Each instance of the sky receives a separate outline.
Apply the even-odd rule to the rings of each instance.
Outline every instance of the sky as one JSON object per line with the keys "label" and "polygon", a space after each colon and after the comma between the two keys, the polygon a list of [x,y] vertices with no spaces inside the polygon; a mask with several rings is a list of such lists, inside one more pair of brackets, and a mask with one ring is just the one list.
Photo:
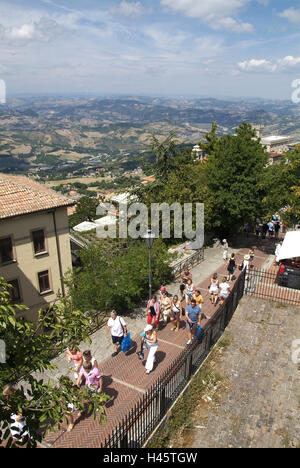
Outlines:
{"label": "sky", "polygon": [[8,96],[19,93],[40,94],[50,93],[65,94],[111,95],[116,94],[173,96],[258,97],[269,99],[291,99],[293,81],[300,78],[300,0],[137,0],[0,0],[0,79],[5,81]]}

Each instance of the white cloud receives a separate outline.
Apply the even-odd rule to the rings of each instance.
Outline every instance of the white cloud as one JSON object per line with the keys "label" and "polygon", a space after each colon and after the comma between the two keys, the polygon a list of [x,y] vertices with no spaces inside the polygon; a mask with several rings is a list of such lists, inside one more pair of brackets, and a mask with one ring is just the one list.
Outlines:
{"label": "white cloud", "polygon": [[216,18],[225,17],[232,14],[236,13],[239,9],[247,4],[249,0],[179,0],[161,0],[161,4],[168,7],[173,10],[179,12],[184,13],[186,16],[196,18],[203,18],[207,20],[212,20]]}
{"label": "white cloud", "polygon": [[253,32],[254,28],[252,24],[248,23],[239,22],[234,19],[230,17],[225,17],[227,18],[222,18],[218,20],[211,25],[213,29],[224,29],[233,32],[241,33],[244,32]]}
{"label": "white cloud", "polygon": [[142,15],[145,11],[143,7],[140,2],[127,2],[126,0],[122,0],[118,7],[110,9],[111,13],[130,18],[136,18]]}
{"label": "white cloud", "polygon": [[300,66],[300,57],[287,56],[282,59],[278,60],[278,61],[277,65],[278,69],[282,69],[293,68],[299,66]]}
{"label": "white cloud", "polygon": [[251,59],[251,60],[238,63],[238,67],[243,71],[245,72],[260,71],[274,71],[274,67],[271,62],[268,61],[264,59],[258,59],[260,60],[255,59]]}
{"label": "white cloud", "polygon": [[236,14],[251,1],[249,0],[169,0],[161,0],[161,4],[166,7],[175,12],[181,13],[186,16],[192,18],[197,18],[206,23],[214,29],[223,29],[238,33],[251,32],[255,29],[251,24],[238,21],[231,16]]}
{"label": "white cloud", "polygon": [[288,9],[287,9],[280,13],[277,15],[293,23],[300,24],[300,9],[297,9],[293,7],[292,7]]}
{"label": "white cloud", "polygon": [[264,71],[273,72],[279,72],[286,71],[300,67],[300,57],[287,56],[273,63],[265,59],[252,59],[247,61],[239,62],[238,65],[239,70],[245,72],[260,72]]}

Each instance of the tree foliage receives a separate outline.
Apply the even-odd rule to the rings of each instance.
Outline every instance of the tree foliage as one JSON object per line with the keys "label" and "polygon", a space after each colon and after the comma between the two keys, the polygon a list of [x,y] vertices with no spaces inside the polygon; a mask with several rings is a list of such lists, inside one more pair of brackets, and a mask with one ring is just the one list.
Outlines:
{"label": "tree foliage", "polygon": [[282,158],[281,163],[267,167],[264,174],[263,183],[265,192],[265,196],[263,200],[265,209],[266,216],[269,217],[276,212],[280,213],[282,219],[291,224],[298,222],[300,219],[300,146],[298,151],[290,152],[285,154]]}
{"label": "tree foliage", "polygon": [[[121,241],[115,240],[111,242],[96,242],[81,251],[82,268],[69,273],[65,278],[74,306],[84,311],[91,310],[106,312],[113,309],[123,313],[140,304],[142,298],[146,296],[148,291],[148,249],[144,241],[132,240]],[[162,241],[158,239],[154,242],[151,253],[152,263],[152,277],[154,289],[170,279],[170,271],[169,262],[171,257]]]}
{"label": "tree foliage", "polygon": [[69,223],[71,227],[73,227],[82,222],[87,221],[93,221],[96,217],[96,212],[98,204],[98,200],[90,197],[84,196],[78,202],[76,206],[76,210],[73,215],[69,216]]}
{"label": "tree foliage", "polygon": [[246,221],[252,221],[262,214],[262,204],[263,192],[261,184],[261,179],[267,160],[267,155],[258,140],[254,139],[255,133],[250,124],[244,123],[238,127],[236,135],[228,135],[220,137],[214,145],[214,149],[207,162],[207,183],[213,198],[213,206],[214,218],[212,222],[216,232],[224,234],[238,230],[241,225]]}
{"label": "tree foliage", "polygon": [[[59,385],[44,382],[33,376],[33,372],[41,372],[54,369],[51,359],[56,355],[62,353],[66,347],[87,339],[92,331],[89,317],[72,307],[69,300],[60,303],[45,314],[41,314],[38,322],[34,323],[26,321],[21,314],[28,308],[12,302],[9,291],[9,285],[0,276],[0,339],[4,341],[6,346],[6,362],[0,365],[0,419],[2,423],[1,431],[2,431],[1,439],[6,441],[7,447],[19,445],[35,446],[37,441],[41,441],[43,429],[50,429],[65,422],[68,411],[68,403],[72,403],[79,410],[83,411],[87,400],[91,403],[95,415],[100,414],[100,423],[104,418],[104,404],[108,398],[105,394],[96,394],[90,397],[85,389],[79,391],[68,378],[63,376]],[[13,440],[10,433],[11,415],[21,413],[26,420],[30,435],[23,440]],[[18,391],[7,401],[2,394],[2,389],[6,384],[18,385]],[[48,320],[51,315],[56,320]]]}

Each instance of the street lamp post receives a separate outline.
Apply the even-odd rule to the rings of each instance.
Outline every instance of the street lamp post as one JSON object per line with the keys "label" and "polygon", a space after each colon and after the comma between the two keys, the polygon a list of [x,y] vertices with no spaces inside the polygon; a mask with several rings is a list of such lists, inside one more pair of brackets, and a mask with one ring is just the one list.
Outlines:
{"label": "street lamp post", "polygon": [[144,238],[148,247],[149,257],[149,299],[151,299],[152,295],[152,283],[151,264],[151,251],[153,244],[155,236],[155,234],[151,233],[151,230],[148,230],[146,236],[145,234]]}

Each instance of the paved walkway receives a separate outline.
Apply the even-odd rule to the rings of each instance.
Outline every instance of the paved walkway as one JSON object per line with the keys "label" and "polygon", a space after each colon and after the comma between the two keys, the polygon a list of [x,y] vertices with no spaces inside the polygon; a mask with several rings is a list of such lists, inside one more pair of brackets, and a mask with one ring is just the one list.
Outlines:
{"label": "paved walkway", "polygon": [[[104,390],[111,398],[106,405],[107,423],[101,425],[92,417],[82,416],[75,421],[75,426],[72,432],[68,433],[63,430],[47,434],[44,441],[47,446],[71,448],[97,448],[112,432],[119,423],[129,412],[143,395],[168,368],[173,361],[177,358],[186,346],[187,334],[184,321],[181,322],[179,333],[171,332],[171,323],[158,333],[159,345],[156,364],[153,372],[147,375],[143,363],[137,358],[136,353],[140,345],[140,333],[146,324],[145,309],[139,309],[134,317],[126,317],[127,324],[133,338],[133,346],[128,355],[121,353],[114,358],[109,357],[112,351],[111,342],[107,343],[105,337],[106,329],[101,329],[93,335],[91,345],[83,343],[79,346],[82,350],[91,349],[93,354],[98,360],[100,369],[104,377]],[[211,276],[214,272],[218,272],[219,278],[226,274],[226,263],[222,258],[222,247],[205,249],[205,262],[192,269],[194,283],[198,285],[202,293],[204,300],[203,310],[207,317],[202,324],[203,328],[218,308],[210,304],[208,288]],[[259,268],[270,262],[269,255],[274,252],[274,242],[264,241],[255,251],[254,265]],[[54,361],[58,368],[56,373],[47,374],[43,375],[52,380],[68,371],[64,356],[61,356]],[[236,249],[236,264],[241,263],[244,256],[248,251],[251,244],[251,239],[245,239],[243,243],[249,242],[247,247]],[[166,287],[172,294],[178,293],[179,287],[178,281]],[[237,269],[236,276],[241,273]]]}

